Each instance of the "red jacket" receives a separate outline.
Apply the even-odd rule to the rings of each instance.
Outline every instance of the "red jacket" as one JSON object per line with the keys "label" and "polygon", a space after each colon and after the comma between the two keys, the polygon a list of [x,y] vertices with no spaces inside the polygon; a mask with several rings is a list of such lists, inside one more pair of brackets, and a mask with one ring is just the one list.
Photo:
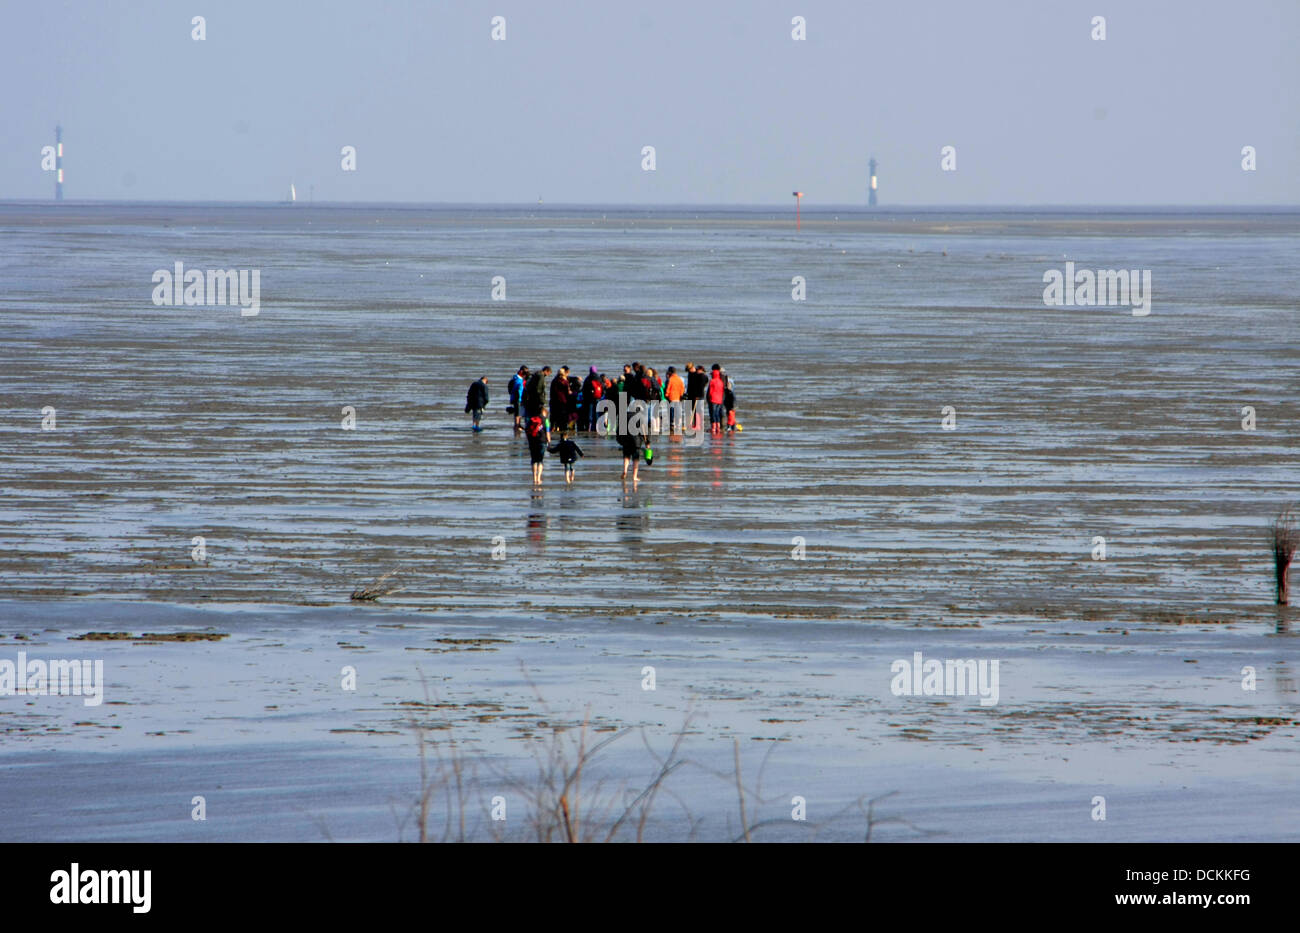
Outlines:
{"label": "red jacket", "polygon": [[725,384],[718,370],[714,370],[711,375],[707,393],[708,401],[712,404],[722,404],[725,394]]}

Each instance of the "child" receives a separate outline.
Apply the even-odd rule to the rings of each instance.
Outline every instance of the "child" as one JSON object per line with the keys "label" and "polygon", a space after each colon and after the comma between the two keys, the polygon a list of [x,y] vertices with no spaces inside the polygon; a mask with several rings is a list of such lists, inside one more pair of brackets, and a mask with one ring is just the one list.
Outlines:
{"label": "child", "polygon": [[727,377],[723,403],[726,414],[727,433],[735,433],[736,424],[734,381]]}
{"label": "child", "polygon": [[561,440],[556,446],[547,448],[552,453],[558,453],[561,461],[565,468],[566,478],[566,483],[573,483],[576,458],[584,456],[583,452],[574,440],[562,436]]}
{"label": "child", "polygon": [[550,443],[550,428],[547,416],[549,410],[545,407],[541,407],[539,414],[529,418],[526,434],[529,443],[534,485],[541,485],[546,449],[546,445]]}

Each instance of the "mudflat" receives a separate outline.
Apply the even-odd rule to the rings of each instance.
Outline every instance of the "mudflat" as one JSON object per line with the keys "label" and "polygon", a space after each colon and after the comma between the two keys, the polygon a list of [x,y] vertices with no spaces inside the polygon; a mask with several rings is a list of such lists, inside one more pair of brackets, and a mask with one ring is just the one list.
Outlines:
{"label": "mudflat", "polygon": [[[624,213],[79,205],[70,211],[0,206],[6,335],[0,343],[0,594],[7,656],[34,639],[50,653],[104,658],[118,728],[84,726],[80,699],[4,697],[3,752],[50,776],[60,755],[84,763],[110,753],[134,768],[155,742],[186,768],[238,739],[210,723],[217,693],[175,714],[175,697],[239,683],[238,709],[293,787],[304,787],[311,754],[340,754],[355,767],[373,750],[341,730],[360,729],[404,767],[412,766],[411,720],[383,703],[424,702],[417,669],[462,705],[478,698],[533,720],[578,723],[613,690],[605,724],[671,734],[694,702],[709,711],[696,754],[717,771],[731,766],[732,742],[776,741],[792,770],[855,760],[865,746],[882,772],[830,780],[821,793],[839,809],[863,793],[931,782],[906,814],[977,805],[962,789],[994,753],[1003,764],[998,794],[1027,783],[1069,789],[1039,802],[1078,818],[1078,839],[1095,829],[1077,795],[1102,782],[1130,791],[1128,838],[1296,838],[1294,814],[1278,822],[1277,764],[1293,767],[1296,711],[1294,615],[1275,605],[1264,525],[1297,491],[1297,215],[807,217],[798,236],[777,216]],[[540,490],[531,486],[526,446],[503,413],[508,378],[521,363],[614,373],[632,359],[657,367],[720,363],[736,381],[740,434],[660,439],[638,486],[623,486],[615,440],[586,436],[573,487],[552,459]],[[893,695],[889,665],[914,654],[1002,660],[999,703]],[[151,274],[180,260],[189,268],[261,270],[261,312],[153,305]],[[1045,306],[1042,275],[1070,261],[1085,269],[1150,269],[1152,308]],[[285,618],[283,663],[321,691],[291,728],[273,709],[285,690],[268,661],[266,621]],[[393,691],[361,715],[344,710],[338,669],[365,653]],[[980,838],[1053,838],[1040,814],[1014,833],[989,812],[937,822]],[[510,720],[465,718],[482,752],[509,758],[521,740]],[[384,791],[376,787],[349,838],[389,838]],[[1163,760],[1207,814],[1190,822],[1153,776]],[[480,435],[462,412],[466,386],[487,374],[493,399]],[[131,821],[64,823],[52,810],[39,827],[100,838]],[[313,823],[287,811],[282,821],[248,820],[270,838],[303,838]],[[154,805],[142,765],[125,809],[142,826]],[[401,591],[357,607],[348,594],[390,572]],[[692,791],[725,835],[728,788]],[[661,711],[646,710],[645,664],[675,691]],[[223,633],[224,639],[167,644],[141,635]],[[521,669],[560,714],[540,716]],[[45,838],[27,822],[0,830],[6,838]],[[72,641],[91,632],[127,632],[129,640]],[[1260,675],[1256,691],[1241,689],[1245,666]],[[494,276],[506,279],[506,300],[491,300]]]}

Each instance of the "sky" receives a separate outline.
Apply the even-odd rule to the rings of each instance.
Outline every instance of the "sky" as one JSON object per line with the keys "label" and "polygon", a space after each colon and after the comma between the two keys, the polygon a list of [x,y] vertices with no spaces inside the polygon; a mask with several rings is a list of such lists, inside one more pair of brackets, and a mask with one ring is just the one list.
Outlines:
{"label": "sky", "polygon": [[[66,199],[276,202],[295,184],[300,200],[374,202],[688,204],[789,204],[793,189],[804,191],[804,206],[866,204],[869,155],[878,158],[880,206],[1045,205],[1300,205],[1300,0],[910,0],[894,3],[871,0],[410,0],[250,0],[0,0],[0,78],[5,132],[0,135],[0,199],[53,199],[54,173],[42,169],[41,151],[64,125]],[[343,168],[344,146],[356,147],[355,172]],[[1255,171],[1241,168],[1245,146],[1255,147]],[[955,170],[941,166],[944,146],[955,148]],[[494,16],[505,19],[505,40],[492,39]],[[804,17],[806,39],[792,39],[795,16]],[[202,15],[206,38],[194,40],[192,18]],[[655,171],[643,169],[645,146],[654,146]],[[1105,16],[1105,40],[1093,39],[1096,16]]]}

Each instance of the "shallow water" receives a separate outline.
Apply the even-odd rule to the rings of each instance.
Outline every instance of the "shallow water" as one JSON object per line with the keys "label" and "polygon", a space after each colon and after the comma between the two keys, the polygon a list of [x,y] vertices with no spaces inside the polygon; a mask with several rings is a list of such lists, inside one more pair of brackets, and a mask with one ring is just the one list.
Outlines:
{"label": "shallow water", "polygon": [[[109,592],[148,598],[328,603],[396,566],[407,588],[392,601],[445,609],[532,606],[555,612],[651,611],[914,622],[954,613],[980,618],[1104,610],[1116,618],[1167,611],[1269,617],[1271,581],[1261,527],[1296,487],[1298,215],[867,215],[810,217],[802,234],[764,212],[689,214],[379,209],[7,205],[0,209],[6,332],[0,351],[5,475],[0,592],[47,596]],[[554,463],[540,494],[529,488],[525,451],[502,414],[507,378],[521,361],[613,371],[631,357],[656,365],[722,362],[736,381],[742,434],[691,447],[665,439],[638,490],[623,495],[613,441],[591,438],[571,490]],[[1152,268],[1154,311],[1043,307],[1041,274],[1070,258],[1081,268]],[[262,313],[242,319],[234,308],[154,308],[151,274],[180,260],[190,268],[261,268]],[[487,373],[495,395],[486,433],[474,437],[462,412],[465,385]],[[192,536],[207,538],[207,565],[190,566]],[[507,277],[507,301],[488,300],[492,275]],[[791,301],[791,276],[806,276],[808,300]],[[487,559],[496,535],[505,538],[511,561]],[[57,431],[40,431],[42,406],[57,408]],[[356,407],[357,430],[340,429],[342,406]],[[1256,408],[1258,430],[1241,430],[1242,406]],[[1106,563],[1090,559],[1095,535],[1107,539]],[[957,430],[941,430],[943,406],[956,408]],[[806,561],[789,559],[795,536],[806,539]]]}
{"label": "shallow water", "polygon": [[[1145,624],[1122,629],[1085,622],[1057,623],[1053,631],[1012,623],[919,630],[851,623],[792,626],[783,622],[548,621],[525,614],[416,613],[379,606],[190,608],[164,603],[69,601],[0,603],[0,657],[101,658],[105,669],[104,703],[87,707],[80,696],[1,700],[0,839],[412,839],[411,807],[420,789],[416,735],[423,730],[431,762],[463,758],[471,838],[525,838],[538,755],[545,761],[559,728],[571,761],[585,721],[589,745],[628,729],[588,769],[586,809],[643,788],[682,729],[681,760],[647,828],[647,839],[735,839],[734,742],[738,741],[751,815],[768,821],[760,840],[861,839],[867,826],[857,800],[884,797],[879,810],[875,839],[1294,840],[1297,814],[1292,785],[1299,699],[1293,633],[1251,624]],[[996,658],[1000,663],[998,703],[986,707],[974,697],[894,696],[890,664],[917,651],[934,658]],[[81,641],[86,631],[209,633],[216,642]],[[488,803],[499,794],[511,802],[506,825],[487,820]],[[190,800],[198,793],[209,802],[208,822],[189,820]],[[1111,813],[1102,825],[1089,817],[1094,795],[1105,795]],[[808,823],[786,818],[794,794],[808,801]],[[440,790],[432,823],[437,834],[450,807]],[[1242,691],[1240,672],[1248,665],[1258,673],[1257,690]],[[341,672],[356,674],[355,690],[342,689]],[[654,690],[646,690],[646,665],[655,668]]]}

